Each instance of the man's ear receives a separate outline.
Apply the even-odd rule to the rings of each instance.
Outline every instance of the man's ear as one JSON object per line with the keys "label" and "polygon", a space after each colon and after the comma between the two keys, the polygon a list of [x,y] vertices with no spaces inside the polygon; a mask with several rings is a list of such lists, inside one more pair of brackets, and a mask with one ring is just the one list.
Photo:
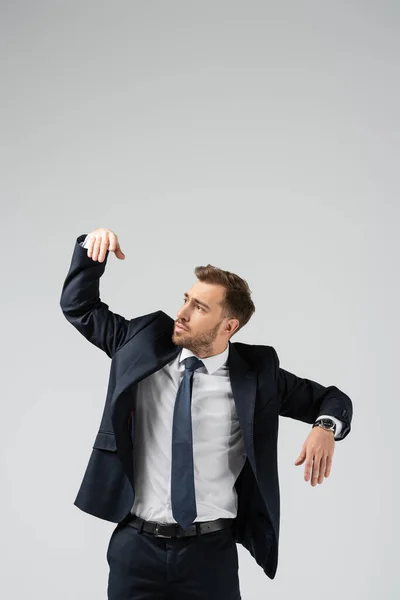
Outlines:
{"label": "man's ear", "polygon": [[236,332],[239,327],[239,321],[236,319],[231,319],[228,324],[227,329],[227,330],[231,335],[231,336]]}

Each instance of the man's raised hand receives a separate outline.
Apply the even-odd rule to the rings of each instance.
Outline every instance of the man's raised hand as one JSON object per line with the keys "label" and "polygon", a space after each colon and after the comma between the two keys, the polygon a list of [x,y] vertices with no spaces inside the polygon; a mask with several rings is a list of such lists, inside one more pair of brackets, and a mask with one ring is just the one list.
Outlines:
{"label": "man's raised hand", "polygon": [[96,261],[103,262],[105,258],[107,250],[111,252],[114,252],[117,258],[123,260],[125,259],[125,255],[122,251],[116,234],[112,230],[104,228],[99,228],[94,230],[88,235],[87,242],[87,255]]}

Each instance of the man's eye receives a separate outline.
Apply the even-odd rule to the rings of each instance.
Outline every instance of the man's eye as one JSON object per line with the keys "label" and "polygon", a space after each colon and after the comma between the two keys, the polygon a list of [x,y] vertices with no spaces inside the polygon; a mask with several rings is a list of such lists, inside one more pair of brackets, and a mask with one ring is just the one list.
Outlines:
{"label": "man's eye", "polygon": [[[197,305],[195,306],[201,310],[204,310],[203,307],[199,306],[201,305]],[[185,297],[183,300],[184,304],[185,303],[187,299]]]}

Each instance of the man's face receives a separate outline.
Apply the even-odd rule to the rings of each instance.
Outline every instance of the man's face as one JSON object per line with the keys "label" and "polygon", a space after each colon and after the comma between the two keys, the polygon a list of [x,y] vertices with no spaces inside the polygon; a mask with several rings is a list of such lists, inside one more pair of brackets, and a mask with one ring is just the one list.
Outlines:
{"label": "man's face", "polygon": [[[238,321],[233,319],[221,318],[221,307],[219,303],[223,300],[225,293],[225,288],[220,285],[198,281],[184,295],[182,307],[178,312],[174,328],[172,340],[176,345],[187,348],[198,356],[202,355],[204,357],[219,353],[225,349]],[[186,330],[178,328],[176,324],[181,324]]]}

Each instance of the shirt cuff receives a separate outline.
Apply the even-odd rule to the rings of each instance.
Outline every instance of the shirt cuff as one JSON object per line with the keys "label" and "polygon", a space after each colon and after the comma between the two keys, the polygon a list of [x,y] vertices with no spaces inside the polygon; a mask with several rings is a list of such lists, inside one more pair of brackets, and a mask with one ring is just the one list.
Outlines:
{"label": "shirt cuff", "polygon": [[80,241],[80,245],[84,248],[87,248],[87,245],[86,244],[88,239],[88,235],[87,234],[85,238],[81,243]]}

